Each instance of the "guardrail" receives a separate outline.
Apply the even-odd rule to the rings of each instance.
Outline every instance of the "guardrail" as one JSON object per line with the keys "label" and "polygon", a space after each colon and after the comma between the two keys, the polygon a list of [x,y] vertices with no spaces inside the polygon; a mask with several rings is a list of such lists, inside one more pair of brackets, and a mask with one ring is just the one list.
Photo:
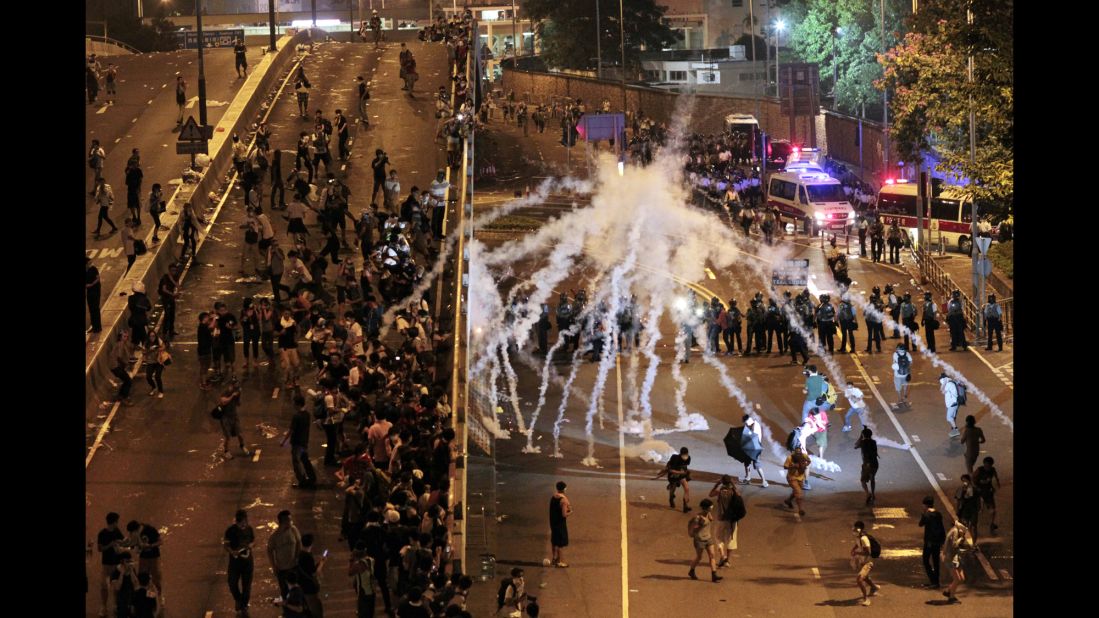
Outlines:
{"label": "guardrail", "polygon": [[[86,42],[89,41],[104,43],[117,46],[134,54],[140,54],[144,53],[134,47],[119,40],[99,35],[85,35]],[[98,55],[104,55],[98,53]]]}
{"label": "guardrail", "polygon": [[[308,31],[304,30],[291,37],[283,37],[275,54],[266,56],[248,79],[217,125],[209,145],[211,163],[200,181],[194,185],[181,184],[169,201],[168,209],[161,217],[162,223],[169,228],[159,244],[150,243],[151,229],[144,239],[151,251],[138,257],[129,271],[106,297],[100,312],[104,330],[86,343],[86,412],[95,408],[98,397],[111,391],[111,361],[119,330],[126,327],[128,316],[128,297],[134,283],[141,282],[150,293],[156,290],[160,279],[176,261],[175,250],[182,231],[183,205],[190,200],[198,211],[210,201],[208,196],[222,185],[222,178],[231,166],[231,136],[235,133],[242,135],[249,133],[250,127],[273,85],[282,76],[283,70],[297,57],[296,46],[308,39]],[[209,232],[209,228],[199,232],[203,238]],[[253,94],[241,98],[241,93],[249,91]]]}
{"label": "guardrail", "polygon": [[[963,301],[963,310],[967,323],[972,325],[976,323],[978,308],[962,286],[957,285],[946,271],[937,264],[929,252],[922,249],[913,248],[912,253],[920,272],[921,282],[931,285],[937,294],[948,296],[955,290],[959,290]],[[1013,331],[1013,319],[1014,313],[1013,298],[1006,298],[997,302],[1003,313],[1002,320],[1005,337]]]}

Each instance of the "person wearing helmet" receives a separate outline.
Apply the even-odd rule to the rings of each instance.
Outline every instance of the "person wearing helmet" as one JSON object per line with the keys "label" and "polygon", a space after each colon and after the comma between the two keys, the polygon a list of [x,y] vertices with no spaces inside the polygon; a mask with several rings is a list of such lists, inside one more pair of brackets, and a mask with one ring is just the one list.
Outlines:
{"label": "person wearing helmet", "polygon": [[753,352],[762,353],[763,349],[764,322],[765,316],[760,300],[753,298],[750,308],[747,313],[747,339],[744,353],[745,357]]}
{"label": "person wearing helmet", "polygon": [[883,300],[894,324],[891,338],[896,339],[900,338],[900,334],[898,326],[900,323],[900,305],[898,297],[894,292],[894,288],[892,284],[886,284],[884,291],[885,296]]}
{"label": "person wearing helmet", "polygon": [[826,346],[829,354],[834,354],[834,340],[836,311],[830,301],[830,295],[826,294],[820,295],[820,304],[816,310],[816,318],[818,325],[818,333],[820,340],[820,344],[822,348]]}
{"label": "person wearing helmet", "polygon": [[734,351],[734,341],[735,343],[735,349],[743,355],[745,349],[741,339],[743,313],[737,306],[737,301],[734,299],[729,299],[729,307],[725,314],[727,316],[723,330],[722,335],[726,348],[726,355],[731,356]]}
{"label": "person wearing helmet", "polygon": [[936,348],[934,331],[939,328],[939,321],[937,317],[938,306],[933,302],[931,292],[925,292],[923,309],[922,322],[925,328],[925,337],[927,345],[927,349],[932,353],[936,352]]}
{"label": "person wearing helmet", "polygon": [[848,352],[848,342],[850,342],[850,353],[856,353],[854,331],[857,330],[857,321],[855,315],[855,311],[850,301],[849,294],[845,293],[841,296],[841,300],[837,314],[837,318],[841,333],[841,343],[839,353],[844,354]]}
{"label": "person wearing helmet", "polygon": [[983,309],[983,316],[985,320],[987,342],[986,347],[986,351],[992,351],[992,344],[993,334],[995,334],[997,341],[998,351],[1003,351],[1003,339],[1002,334],[1003,330],[1002,317],[1003,313],[1001,307],[997,304],[995,295],[989,295],[987,303]]}
{"label": "person wearing helmet", "polygon": [[568,334],[568,330],[571,326],[574,312],[567,293],[562,293],[556,311],[556,320],[559,337],[564,337],[566,347],[571,343],[572,337]]}
{"label": "person wearing helmet", "polygon": [[901,323],[908,329],[904,334],[904,345],[906,349],[911,349],[909,338],[910,333],[917,333],[919,326],[916,320],[917,311],[915,306],[912,301],[910,293],[905,293],[900,304],[900,311]]}
{"label": "person wearing helmet", "polygon": [[872,344],[876,344],[877,352],[881,354],[881,342],[883,337],[882,318],[882,312],[884,308],[880,295],[881,289],[876,286],[872,289],[872,293],[868,301],[868,306],[864,308],[864,317],[867,327],[867,344],[866,353],[872,353]]}
{"label": "person wearing helmet", "polygon": [[962,346],[962,351],[968,351],[968,343],[965,338],[966,319],[964,315],[963,304],[959,290],[953,290],[951,299],[947,302],[947,320],[951,338],[950,350],[955,351],[958,346]]}

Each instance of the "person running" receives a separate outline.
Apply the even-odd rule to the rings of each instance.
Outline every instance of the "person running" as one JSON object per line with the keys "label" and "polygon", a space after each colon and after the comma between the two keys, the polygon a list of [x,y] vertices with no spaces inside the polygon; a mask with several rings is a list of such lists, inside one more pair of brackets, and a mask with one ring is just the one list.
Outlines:
{"label": "person running", "polygon": [[942,514],[934,508],[934,499],[930,496],[925,496],[922,502],[925,508],[918,525],[924,529],[924,540],[922,561],[929,580],[928,588],[936,589],[940,588],[940,553],[946,538],[946,533]]}
{"label": "person running", "polygon": [[871,544],[869,536],[865,533],[865,524],[861,521],[855,521],[853,528],[857,541],[851,551],[852,562],[857,574],[856,582],[862,594],[861,605],[867,606],[871,605],[870,597],[876,596],[880,589],[869,576],[874,565],[871,550]]}
{"label": "person running", "polygon": [[701,513],[692,517],[688,527],[688,532],[692,539],[696,555],[687,574],[692,579],[698,580],[695,570],[701,560],[702,554],[705,550],[708,557],[711,570],[711,580],[716,583],[723,578],[717,574],[717,565],[715,560],[713,525],[714,520],[712,512],[713,502],[707,498],[700,502]]}
{"label": "person running", "polygon": [[859,449],[862,457],[862,463],[860,481],[866,495],[866,504],[870,505],[875,502],[876,482],[876,476],[879,466],[877,446],[876,440],[872,439],[873,431],[868,427],[864,427],[859,438],[853,447]]}
{"label": "person running", "polygon": [[909,384],[911,380],[911,373],[912,357],[908,353],[906,344],[898,344],[897,349],[893,356],[892,368],[894,373],[894,385],[899,397],[896,407],[906,409],[910,407],[908,400]]}
{"label": "person running", "polygon": [[983,506],[983,510],[990,513],[990,533],[995,534],[998,528],[996,521],[996,510],[995,493],[1000,487],[1000,482],[992,457],[984,457],[982,466],[976,470],[974,477],[974,484]]}
{"label": "person running", "polygon": [[568,564],[564,562],[563,553],[564,548],[568,546],[569,542],[567,520],[572,511],[571,503],[565,493],[567,486],[565,482],[560,481],[556,483],[556,490],[551,498],[549,508],[549,518],[551,534],[552,558],[552,565],[559,568],[568,568]]}
{"label": "person running", "polygon": [[691,458],[687,447],[681,447],[679,454],[673,454],[664,468],[656,478],[666,475],[668,480],[667,487],[669,494],[669,502],[670,508],[675,509],[675,492],[678,487],[682,487],[684,492],[682,508],[684,513],[690,512],[689,500],[690,496],[689,489],[690,474],[689,467]]}
{"label": "person running", "polygon": [[238,78],[243,78],[247,76],[247,71],[248,67],[246,53],[247,50],[245,45],[243,39],[237,39],[234,46],[234,51],[235,69],[238,75]]}
{"label": "person running", "polygon": [[965,464],[967,473],[972,475],[980,450],[980,445],[986,442],[985,437],[982,429],[976,426],[976,419],[974,415],[967,415],[965,421],[965,425],[961,433],[960,440],[961,444],[965,446]]}
{"label": "person running", "polygon": [[942,372],[939,379],[940,385],[940,391],[943,395],[946,409],[946,419],[952,430],[948,433],[949,437],[956,437],[960,436],[960,431],[957,427],[955,422],[959,405],[958,397],[959,393],[957,383],[949,378],[945,372]]}
{"label": "person running", "polygon": [[864,427],[867,425],[868,415],[863,392],[859,389],[850,381],[848,381],[844,390],[844,394],[851,406],[849,410],[845,413],[844,420],[843,432],[848,432],[852,430],[851,421],[852,416],[857,416]]}
{"label": "person running", "polygon": [[253,545],[255,541],[255,533],[248,521],[248,513],[244,508],[236,511],[234,523],[229,526],[223,536],[223,547],[229,555],[227,578],[229,588],[235,603],[235,608],[238,616],[247,616],[250,599],[254,567]]}
{"label": "person running", "polygon": [[251,456],[251,452],[245,445],[242,435],[238,410],[241,396],[241,390],[238,381],[233,377],[220,396],[216,410],[221,412],[216,418],[220,423],[224,439],[223,448],[225,460],[234,458],[229,449],[230,438],[236,437],[242,452],[246,456]]}
{"label": "person running", "polygon": [[[744,464],[744,474],[741,483],[745,485],[750,484],[750,473],[752,466],[759,474],[763,488],[768,488],[768,483],[764,474],[763,468],[760,464],[759,459],[759,455],[753,460]],[[762,441],[762,431],[758,422],[749,415],[745,414],[742,419],[746,431],[751,431],[756,434],[757,439]]]}
{"label": "person running", "polygon": [[803,483],[805,482],[810,460],[800,445],[796,445],[794,450],[790,453],[784,463],[784,468],[787,472],[787,480],[791,488],[791,494],[783,503],[792,510],[796,500],[799,519],[805,515],[803,507]]}
{"label": "person running", "polygon": [[720,568],[728,564],[731,551],[737,548],[736,533],[737,522],[743,516],[744,506],[743,499],[730,475],[723,475],[710,491],[709,498],[716,498],[716,503],[714,526],[714,531],[721,560],[716,564]]}
{"label": "person running", "polygon": [[959,585],[965,582],[965,575],[961,560],[964,553],[974,548],[967,526],[959,519],[946,535],[942,551],[942,560],[947,566],[952,576],[952,580],[947,590],[942,593],[952,605],[961,601],[956,597],[956,591]]}

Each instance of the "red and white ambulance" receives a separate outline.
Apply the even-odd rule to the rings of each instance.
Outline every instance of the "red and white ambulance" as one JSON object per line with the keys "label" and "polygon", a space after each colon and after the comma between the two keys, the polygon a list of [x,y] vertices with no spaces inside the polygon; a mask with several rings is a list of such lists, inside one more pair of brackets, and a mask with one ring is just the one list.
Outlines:
{"label": "red and white ambulance", "polygon": [[[947,188],[945,188],[936,196],[931,197],[929,211],[925,213],[923,227],[930,232],[923,234],[927,240],[937,239],[941,235],[942,241],[946,246],[956,248],[964,254],[969,254],[972,248],[972,204]],[[895,221],[904,229],[911,242],[915,242],[917,223],[917,185],[902,179],[887,181],[880,191],[877,202],[877,209],[883,223],[887,228]]]}

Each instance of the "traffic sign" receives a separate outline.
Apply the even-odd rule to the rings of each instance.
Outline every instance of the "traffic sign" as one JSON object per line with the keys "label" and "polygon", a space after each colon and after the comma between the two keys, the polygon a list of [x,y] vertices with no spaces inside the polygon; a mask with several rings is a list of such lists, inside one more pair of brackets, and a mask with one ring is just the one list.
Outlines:
{"label": "traffic sign", "polygon": [[177,141],[182,142],[206,141],[207,137],[205,133],[195,120],[193,116],[189,116],[187,120],[181,128]]}
{"label": "traffic sign", "polygon": [[208,154],[208,142],[204,141],[194,141],[176,142],[176,150],[177,154]]}
{"label": "traffic sign", "polygon": [[984,237],[978,236],[975,240],[980,254],[984,255],[987,254],[992,239],[988,237]]}
{"label": "traffic sign", "polygon": [[992,271],[992,267],[991,262],[988,257],[979,258],[978,263],[979,270],[983,276],[987,277]]}
{"label": "traffic sign", "polygon": [[807,285],[808,277],[809,259],[789,259],[775,265],[773,269],[772,280],[772,286],[803,286]]}

